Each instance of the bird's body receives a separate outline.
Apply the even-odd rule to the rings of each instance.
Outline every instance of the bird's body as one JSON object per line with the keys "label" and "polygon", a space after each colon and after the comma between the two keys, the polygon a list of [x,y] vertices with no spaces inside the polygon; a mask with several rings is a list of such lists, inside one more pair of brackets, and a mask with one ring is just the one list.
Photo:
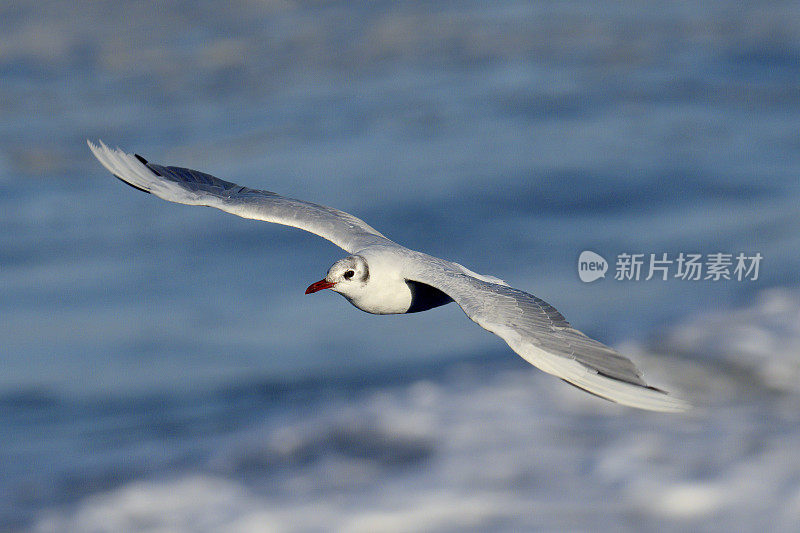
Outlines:
{"label": "bird's body", "polygon": [[571,326],[557,310],[545,302],[494,277],[478,274],[461,265],[398,245],[360,219],[336,209],[240,186],[194,170],[151,164],[141,157],[89,142],[89,146],[100,162],[119,179],[136,188],[173,202],[214,207],[237,215],[302,228],[332,241],[350,254],[332,265],[325,278],[309,286],[306,294],[328,289],[339,293],[360,310],[375,314],[399,314],[423,311],[455,301],[475,323],[504,339],[513,350],[535,366],[597,396],[629,406],[658,411],[680,411],[688,408],[688,404],[646,384],[632,362],[612,349],[588,337]]}
{"label": "bird's body", "polygon": [[408,312],[412,305],[413,296],[404,276],[401,268],[397,268],[403,259],[397,248],[376,244],[359,251],[356,255],[343,259],[332,266],[326,279],[336,279],[338,274],[347,273],[349,264],[354,263],[357,269],[359,264],[369,265],[365,276],[357,270],[349,283],[336,283],[330,289],[343,295],[353,305],[363,311],[374,314],[400,314]]}
{"label": "bird's body", "polygon": [[[360,310],[373,314],[402,314],[427,310],[452,302],[451,298],[436,288],[416,280],[414,267],[422,263],[434,263],[437,259],[429,255],[399,246],[391,246],[377,244],[368,246],[355,255],[342,260],[346,265],[352,257],[363,260],[369,267],[367,279],[361,283],[337,284],[329,288],[335,292],[338,292]],[[335,277],[336,269],[341,264],[337,262],[326,277]]]}

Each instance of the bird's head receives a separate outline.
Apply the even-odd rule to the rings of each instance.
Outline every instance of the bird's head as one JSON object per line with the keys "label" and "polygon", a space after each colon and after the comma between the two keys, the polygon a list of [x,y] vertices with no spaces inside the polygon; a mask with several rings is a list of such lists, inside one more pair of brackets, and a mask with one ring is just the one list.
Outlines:
{"label": "bird's head", "polygon": [[330,268],[325,278],[312,284],[306,289],[305,294],[313,293],[325,289],[330,289],[346,296],[351,295],[363,289],[369,278],[369,269],[366,261],[362,256],[354,255],[342,259],[333,264]]}

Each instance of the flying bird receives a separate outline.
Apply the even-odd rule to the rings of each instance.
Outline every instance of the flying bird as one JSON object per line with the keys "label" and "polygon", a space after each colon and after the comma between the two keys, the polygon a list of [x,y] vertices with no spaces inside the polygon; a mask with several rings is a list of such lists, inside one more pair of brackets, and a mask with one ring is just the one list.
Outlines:
{"label": "flying bird", "polygon": [[212,207],[243,217],[296,227],[326,238],[350,254],[332,265],[323,279],[312,284],[305,290],[307,294],[329,289],[340,294],[361,311],[376,314],[399,314],[423,311],[454,302],[478,325],[502,338],[514,351],[536,367],[596,396],[628,406],[655,411],[674,412],[689,409],[688,403],[647,384],[631,361],[611,348],[574,329],[554,307],[533,295],[512,287],[497,277],[478,274],[459,264],[406,248],[394,242],[357,217],[336,209],[238,185],[195,170],[151,163],[141,156],[87,141],[89,147],[99,162],[117,178],[135,188],[172,202]]}

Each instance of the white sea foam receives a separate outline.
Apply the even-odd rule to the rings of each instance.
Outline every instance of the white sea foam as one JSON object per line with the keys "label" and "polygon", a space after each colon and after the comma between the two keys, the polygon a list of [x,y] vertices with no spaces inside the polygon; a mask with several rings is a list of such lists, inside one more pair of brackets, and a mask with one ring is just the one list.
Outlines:
{"label": "white sea foam", "polygon": [[[197,473],[174,474],[165,478],[132,482],[117,489],[85,499],[72,509],[48,512],[36,524],[34,531],[232,531],[505,531],[525,529],[613,531],[651,529],[744,530],[792,528],[800,519],[800,418],[795,391],[791,386],[778,395],[769,392],[775,381],[743,378],[755,360],[733,372],[717,370],[742,361],[723,358],[710,366],[691,362],[698,354],[683,359],[667,358],[644,351],[634,355],[655,377],[690,388],[703,381],[709,385],[695,389],[703,407],[684,415],[653,414],[616,406],[584,394],[525,366],[485,376],[485,368],[466,365],[441,378],[378,390],[279,420],[269,420],[224,443]],[[797,334],[796,315],[800,298],[794,290],[774,290],[761,295],[752,306],[722,316],[698,317],[669,331],[665,339],[681,339],[686,352],[757,354],[762,363],[776,344]],[[684,332],[703,323],[720,330],[692,337]],[[726,343],[714,350],[713,334]],[[737,328],[763,333],[736,335]]]}
{"label": "white sea foam", "polygon": [[777,390],[800,392],[800,290],[772,289],[758,295],[753,305],[737,310],[712,313],[690,318],[669,331],[664,337],[665,350],[692,355],[700,354],[704,359],[745,375]]}

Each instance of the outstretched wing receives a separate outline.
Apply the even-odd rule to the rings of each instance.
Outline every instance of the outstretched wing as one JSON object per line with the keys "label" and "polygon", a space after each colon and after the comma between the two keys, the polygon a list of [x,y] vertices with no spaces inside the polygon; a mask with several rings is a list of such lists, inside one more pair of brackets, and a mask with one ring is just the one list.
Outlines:
{"label": "outstretched wing", "polygon": [[683,411],[690,407],[686,402],[668,395],[663,391],[647,385],[632,362],[611,348],[590,338],[572,327],[556,309],[541,299],[515,288],[481,280],[458,271],[445,261],[420,254],[420,258],[407,274],[409,279],[430,285],[450,296],[474,322],[505,340],[512,349],[533,365],[586,391],[606,399],[628,406],[657,411]]}
{"label": "outstretched wing", "polygon": [[87,140],[89,147],[99,162],[116,177],[135,188],[172,202],[213,207],[243,217],[291,226],[305,230],[325,238],[352,254],[372,244],[394,244],[389,239],[357,217],[336,209],[299,200],[284,197],[272,192],[252,189],[228,182],[198,171],[176,167],[167,167],[150,163],[140,156],[109,148],[100,141],[98,146]]}

